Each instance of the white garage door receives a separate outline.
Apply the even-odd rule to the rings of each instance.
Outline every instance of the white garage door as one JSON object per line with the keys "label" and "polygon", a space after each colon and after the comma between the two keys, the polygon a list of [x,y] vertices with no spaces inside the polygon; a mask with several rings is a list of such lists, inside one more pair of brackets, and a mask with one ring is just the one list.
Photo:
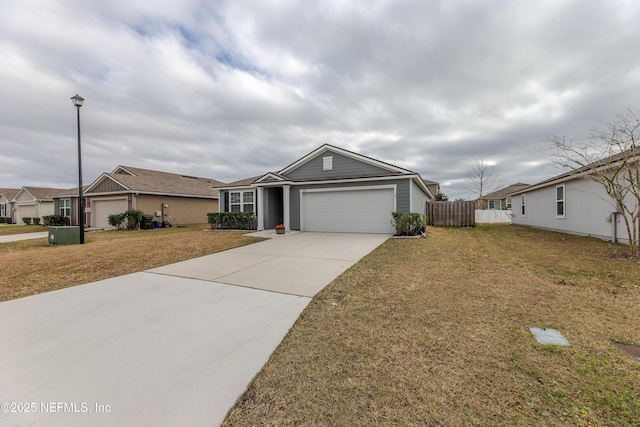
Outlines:
{"label": "white garage door", "polygon": [[393,188],[368,188],[366,189],[352,189],[340,191],[309,191],[301,193],[301,230],[306,231],[335,232],[384,233],[393,234],[395,231],[391,224],[392,218],[391,214],[395,209],[395,193]]}
{"label": "white garage door", "polygon": [[91,207],[93,215],[93,219],[92,226],[100,228],[111,228],[108,219],[109,215],[125,212],[128,208],[128,203],[126,199],[120,199],[116,200],[93,200]]}
{"label": "white garage door", "polygon": [[19,207],[19,211],[15,213],[17,213],[16,218],[16,223],[21,224],[25,224],[22,220],[23,217],[30,217],[32,218],[36,216],[36,209],[35,205],[20,205],[22,206],[17,206]]}

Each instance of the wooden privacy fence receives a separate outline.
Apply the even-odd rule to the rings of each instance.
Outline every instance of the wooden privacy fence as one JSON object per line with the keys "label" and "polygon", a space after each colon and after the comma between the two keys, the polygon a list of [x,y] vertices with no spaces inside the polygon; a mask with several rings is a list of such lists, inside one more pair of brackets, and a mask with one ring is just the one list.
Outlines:
{"label": "wooden privacy fence", "polygon": [[427,202],[427,225],[432,226],[471,227],[475,225],[475,201],[458,201],[454,202],[442,201],[435,202]]}

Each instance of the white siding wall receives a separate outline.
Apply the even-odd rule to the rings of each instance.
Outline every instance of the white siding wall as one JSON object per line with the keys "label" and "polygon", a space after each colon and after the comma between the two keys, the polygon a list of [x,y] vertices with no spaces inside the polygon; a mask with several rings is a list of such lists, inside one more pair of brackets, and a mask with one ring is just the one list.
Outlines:
{"label": "white siding wall", "polygon": [[[556,217],[556,185],[554,185],[525,193],[526,197],[526,217],[521,215],[521,195],[513,196],[512,201],[512,223],[581,235],[587,235],[604,239],[610,241],[612,234],[612,225],[607,219],[612,211],[616,211],[615,206],[601,185],[586,178],[565,182],[565,218]],[[624,226],[623,220],[619,219],[617,226],[617,232],[618,240],[623,243],[628,243]]]}

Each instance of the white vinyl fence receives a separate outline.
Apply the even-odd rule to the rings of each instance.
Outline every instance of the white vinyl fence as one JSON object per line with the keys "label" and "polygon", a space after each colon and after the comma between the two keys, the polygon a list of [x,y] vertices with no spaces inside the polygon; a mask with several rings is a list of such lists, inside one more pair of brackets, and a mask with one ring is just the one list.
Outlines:
{"label": "white vinyl fence", "polygon": [[475,223],[510,223],[512,222],[511,218],[512,210],[475,210]]}

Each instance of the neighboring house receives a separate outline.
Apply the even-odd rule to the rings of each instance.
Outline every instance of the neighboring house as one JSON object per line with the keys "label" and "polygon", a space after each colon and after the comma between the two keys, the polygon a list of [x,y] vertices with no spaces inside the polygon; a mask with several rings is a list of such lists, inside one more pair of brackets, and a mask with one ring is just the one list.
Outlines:
{"label": "neighboring house", "polygon": [[12,201],[17,193],[18,193],[19,189],[0,188],[0,217],[7,217],[12,219],[12,222],[15,222],[14,213],[14,206]]}
{"label": "neighboring house", "polygon": [[199,224],[207,223],[207,212],[218,212],[218,191],[212,187],[223,185],[222,182],[212,179],[157,171],[127,166],[118,166],[112,173],[104,173],[89,186],[84,194],[88,211],[87,217],[88,227],[111,228],[108,222],[109,215],[125,212],[130,209],[140,210],[147,214],[153,215],[158,222],[169,221],[172,225]]}
{"label": "neighboring house", "polygon": [[[79,224],[77,220],[78,212],[78,208],[77,203],[79,194],[78,193],[78,187],[75,187],[53,197],[54,203],[54,214],[65,216],[70,218],[70,225],[74,226],[78,226]],[[84,224],[87,224],[86,212],[84,216]],[[83,186],[83,191],[87,190],[88,186]]]}
{"label": "neighboring house", "polygon": [[516,183],[495,191],[484,196],[482,200],[477,199],[476,202],[477,209],[482,210],[508,210],[512,209],[512,201],[510,194],[521,190],[529,186],[529,184],[520,183]]}
{"label": "neighboring house", "polygon": [[283,223],[287,230],[339,232],[394,233],[391,213],[395,211],[425,213],[426,203],[434,197],[428,186],[436,188],[438,183],[423,180],[418,173],[327,144],[325,144],[281,170],[220,187],[220,212],[247,211],[256,212],[258,230],[268,229]]}
{"label": "neighboring house", "polygon": [[36,217],[41,218],[45,216],[54,214],[54,204],[53,197],[58,194],[64,193],[70,191],[67,189],[32,187],[22,187],[16,194],[12,201],[14,205],[14,222],[18,224],[24,224],[22,218],[27,217]]}
{"label": "neighboring house", "polygon": [[573,234],[591,236],[607,240],[616,240],[628,244],[628,238],[623,220],[617,217],[615,201],[605,192],[604,185],[584,177],[595,166],[606,165],[607,158],[586,167],[567,172],[512,193],[512,223]]}

